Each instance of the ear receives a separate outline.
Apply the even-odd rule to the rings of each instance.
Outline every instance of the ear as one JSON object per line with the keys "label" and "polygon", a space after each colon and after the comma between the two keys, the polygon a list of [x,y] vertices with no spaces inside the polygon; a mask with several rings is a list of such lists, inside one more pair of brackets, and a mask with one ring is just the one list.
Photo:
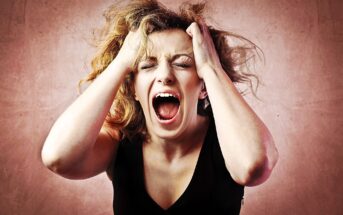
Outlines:
{"label": "ear", "polygon": [[202,100],[204,99],[208,96],[206,88],[204,82],[198,98]]}
{"label": "ear", "polygon": [[135,88],[132,86],[131,88],[133,96],[136,101],[139,101],[138,97],[137,97]]}
{"label": "ear", "polygon": [[132,94],[131,94],[134,99],[134,100],[139,101],[138,97],[134,88],[132,86],[131,91],[132,89]]}

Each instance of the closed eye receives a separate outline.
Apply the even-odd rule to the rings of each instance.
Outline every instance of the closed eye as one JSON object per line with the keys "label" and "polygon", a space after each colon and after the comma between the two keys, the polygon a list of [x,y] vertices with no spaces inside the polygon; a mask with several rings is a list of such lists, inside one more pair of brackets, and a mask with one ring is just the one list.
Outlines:
{"label": "closed eye", "polygon": [[154,67],[155,65],[156,67],[156,58],[152,57],[148,57],[144,58],[140,63],[139,61],[138,68],[141,70],[147,70]]}
{"label": "closed eye", "polygon": [[192,64],[184,63],[174,63],[173,65],[177,67],[184,68],[188,68],[192,67]]}
{"label": "closed eye", "polygon": [[181,54],[183,55],[176,55],[173,60],[172,63],[173,66],[178,68],[185,69],[190,68],[194,66],[194,62],[192,58],[193,57],[191,57],[187,55]]}
{"label": "closed eye", "polygon": [[141,71],[142,70],[147,70],[154,67],[156,65],[153,63],[147,63],[149,64],[144,64],[139,67]]}
{"label": "closed eye", "polygon": [[144,65],[143,67],[142,65],[140,69],[143,70],[148,69],[154,66],[152,65]]}

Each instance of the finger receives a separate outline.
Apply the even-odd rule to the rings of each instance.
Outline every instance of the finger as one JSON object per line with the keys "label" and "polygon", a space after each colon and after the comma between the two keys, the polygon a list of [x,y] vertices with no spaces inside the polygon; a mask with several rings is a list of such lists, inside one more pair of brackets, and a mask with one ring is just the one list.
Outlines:
{"label": "finger", "polygon": [[191,26],[190,26],[186,29],[186,33],[192,37],[193,37],[191,29]]}
{"label": "finger", "polygon": [[194,22],[187,28],[186,32],[194,39],[192,40],[196,40],[199,44],[200,43],[203,41],[203,37],[202,36],[201,31],[197,23],[195,22]]}

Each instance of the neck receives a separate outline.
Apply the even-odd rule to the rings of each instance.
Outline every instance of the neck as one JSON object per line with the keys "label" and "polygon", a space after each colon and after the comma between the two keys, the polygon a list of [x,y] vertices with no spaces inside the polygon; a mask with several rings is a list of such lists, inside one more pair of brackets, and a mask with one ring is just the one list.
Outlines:
{"label": "neck", "polygon": [[194,126],[194,129],[188,130],[184,132],[185,134],[173,139],[165,139],[157,137],[153,137],[144,144],[145,148],[149,148],[148,150],[155,154],[159,154],[164,157],[165,161],[171,162],[184,156],[188,154],[193,150],[201,147],[207,133],[208,128],[209,124],[209,117],[199,117],[199,119],[196,126]]}

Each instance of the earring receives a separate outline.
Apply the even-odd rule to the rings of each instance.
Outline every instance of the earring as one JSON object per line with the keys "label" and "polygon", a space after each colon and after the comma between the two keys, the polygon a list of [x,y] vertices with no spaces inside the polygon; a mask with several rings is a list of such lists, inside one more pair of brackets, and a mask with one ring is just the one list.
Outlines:
{"label": "earring", "polygon": [[208,95],[207,96],[207,92],[205,84],[203,82],[202,86],[201,93],[200,91],[199,99],[204,100],[202,99],[206,99]]}
{"label": "earring", "polygon": [[203,109],[206,110],[210,104],[208,97],[207,95],[203,100]]}

